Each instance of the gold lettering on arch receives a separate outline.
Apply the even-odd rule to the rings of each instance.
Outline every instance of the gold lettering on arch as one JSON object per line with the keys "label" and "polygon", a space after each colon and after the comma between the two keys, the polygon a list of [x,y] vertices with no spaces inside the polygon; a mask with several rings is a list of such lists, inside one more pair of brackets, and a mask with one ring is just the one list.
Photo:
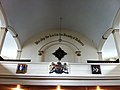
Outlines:
{"label": "gold lettering on arch", "polygon": [[55,34],[50,34],[43,37],[36,41],[35,40],[35,44],[38,44],[43,41],[49,38],[59,36],[60,35],[64,37],[67,37],[76,41],[82,45],[83,47],[84,45],[84,43],[78,38],[74,36],[64,33],[53,33]]}

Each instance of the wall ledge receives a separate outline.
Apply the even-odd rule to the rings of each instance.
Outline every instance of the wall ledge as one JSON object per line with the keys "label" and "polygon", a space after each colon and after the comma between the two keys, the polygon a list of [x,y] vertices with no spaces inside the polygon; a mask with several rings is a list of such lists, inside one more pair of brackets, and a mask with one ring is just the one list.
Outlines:
{"label": "wall ledge", "polygon": [[49,85],[53,86],[55,85],[70,86],[94,86],[98,85],[103,86],[115,86],[120,85],[120,76],[77,76],[61,75],[40,75],[42,76],[38,75],[40,76],[30,75],[0,75],[0,83],[3,84],[14,84],[29,85],[46,85],[44,86]]}

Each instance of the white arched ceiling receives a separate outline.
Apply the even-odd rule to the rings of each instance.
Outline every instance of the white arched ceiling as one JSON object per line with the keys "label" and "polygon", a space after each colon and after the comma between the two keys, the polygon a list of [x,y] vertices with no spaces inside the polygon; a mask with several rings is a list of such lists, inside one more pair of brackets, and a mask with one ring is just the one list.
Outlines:
{"label": "white arched ceiling", "polygon": [[62,28],[64,28],[77,31],[87,37],[93,42],[98,45],[99,42],[102,36],[108,29],[112,27],[113,21],[115,16],[117,12],[120,7],[120,0],[31,0],[27,1],[17,0],[1,0],[4,10],[8,19],[9,26],[13,27],[17,33],[20,39],[22,45],[27,40],[32,36],[39,32],[44,31],[42,30],[47,30],[55,28],[59,28],[59,17],[61,16],[63,19],[62,24]]}
{"label": "white arched ceiling", "polygon": [[[19,47],[22,45],[31,37],[42,31],[53,29],[59,30],[59,17],[61,17],[63,18],[62,23],[62,28],[64,28],[70,30],[76,31],[83,35],[83,36],[88,37],[90,41],[91,41],[96,45],[98,45],[98,51],[101,51],[102,47],[103,47],[104,43],[108,37],[111,33],[114,28],[118,28],[120,18],[119,14],[120,12],[118,11],[120,7],[120,0],[31,0],[27,1],[17,0],[1,0],[2,7],[4,11],[7,18],[8,23],[7,26],[10,30],[13,30],[14,34],[13,36],[17,37],[19,45],[17,46]],[[21,45],[20,43],[21,40]]]}

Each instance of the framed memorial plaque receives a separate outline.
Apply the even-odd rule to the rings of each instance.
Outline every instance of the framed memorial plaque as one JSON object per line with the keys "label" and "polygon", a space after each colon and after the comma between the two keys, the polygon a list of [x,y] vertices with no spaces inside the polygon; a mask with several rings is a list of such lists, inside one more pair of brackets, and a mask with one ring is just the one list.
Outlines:
{"label": "framed memorial plaque", "polygon": [[16,73],[19,74],[25,74],[27,71],[27,64],[18,64],[17,67]]}
{"label": "framed memorial plaque", "polygon": [[100,65],[91,65],[92,74],[101,74],[101,70]]}

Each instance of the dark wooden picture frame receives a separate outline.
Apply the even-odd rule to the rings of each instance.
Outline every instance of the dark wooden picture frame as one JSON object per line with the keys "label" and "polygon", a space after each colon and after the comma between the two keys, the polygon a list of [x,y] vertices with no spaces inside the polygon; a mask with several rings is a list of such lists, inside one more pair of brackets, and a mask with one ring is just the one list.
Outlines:
{"label": "dark wooden picture frame", "polygon": [[18,64],[17,67],[16,73],[19,74],[25,74],[27,71],[27,64]]}
{"label": "dark wooden picture frame", "polygon": [[101,74],[101,69],[100,65],[91,65],[92,74]]}

